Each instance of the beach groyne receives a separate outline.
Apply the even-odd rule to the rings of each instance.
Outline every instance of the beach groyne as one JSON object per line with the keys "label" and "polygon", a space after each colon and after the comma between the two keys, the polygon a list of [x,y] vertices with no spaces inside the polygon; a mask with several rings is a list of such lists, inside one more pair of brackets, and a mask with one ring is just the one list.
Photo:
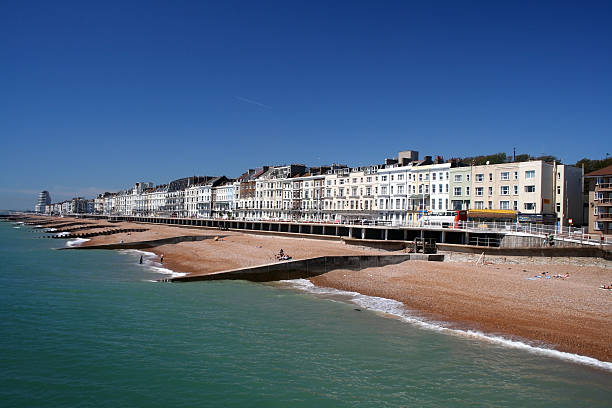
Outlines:
{"label": "beach groyne", "polygon": [[[106,244],[73,247],[69,248],[61,248],[64,249],[103,249],[107,250],[130,249],[140,249],[151,248],[163,245],[176,244],[183,242],[189,242],[200,241],[210,239],[214,239],[215,237],[207,235],[191,235],[187,236],[179,236],[152,240]],[[225,236],[215,236],[219,239],[225,238]],[[61,238],[67,238],[65,236]]]}
{"label": "beach groyne", "polygon": [[205,274],[193,274],[185,276],[159,280],[163,282],[186,282],[220,280],[246,280],[258,282],[264,282],[307,278],[320,275],[336,269],[360,270],[366,268],[373,268],[396,264],[411,260],[444,261],[444,255],[438,254],[403,254],[399,255],[362,255],[340,256],[324,256],[298,260],[281,261],[274,263]]}

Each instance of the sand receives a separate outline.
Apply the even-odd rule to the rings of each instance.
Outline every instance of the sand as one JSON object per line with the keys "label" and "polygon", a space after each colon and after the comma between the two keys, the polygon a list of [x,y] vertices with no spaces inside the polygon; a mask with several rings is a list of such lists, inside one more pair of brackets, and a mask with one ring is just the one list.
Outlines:
{"label": "sand", "polygon": [[[600,289],[601,284],[612,284],[612,262],[589,258],[486,257],[486,265],[476,265],[476,256],[456,254],[447,254],[445,262],[410,261],[380,268],[370,268],[359,271],[335,270],[311,279],[315,285],[347,290],[402,301],[411,311],[424,317],[447,322],[449,326],[474,329],[511,338],[518,338],[559,350],[593,357],[605,361],[612,361],[612,291]],[[388,251],[345,245],[341,241],[299,238],[185,227],[130,223],[121,222],[111,226],[122,228],[147,228],[146,232],[128,233],[95,237],[83,245],[88,246],[108,243],[131,242],[164,238],[180,235],[205,235],[222,239],[165,245],[146,250],[164,256],[164,266],[177,272],[192,274],[204,274],[224,270],[275,262],[275,255],[281,248],[295,259],[326,255],[373,254],[388,254]],[[545,271],[552,275],[569,273],[569,279],[556,278],[527,280]],[[92,221],[107,226],[104,221]]]}

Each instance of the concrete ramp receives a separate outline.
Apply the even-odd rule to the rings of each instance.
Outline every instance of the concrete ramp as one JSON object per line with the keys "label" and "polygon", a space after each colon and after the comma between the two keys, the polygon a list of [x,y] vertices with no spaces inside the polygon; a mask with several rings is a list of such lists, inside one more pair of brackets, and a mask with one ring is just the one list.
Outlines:
{"label": "concrete ramp", "polygon": [[325,256],[292,261],[281,261],[274,263],[251,267],[230,270],[207,274],[191,275],[160,280],[160,282],[185,282],[219,280],[245,280],[261,282],[307,278],[323,274],[336,269],[360,270],[366,268],[398,264],[410,260],[443,261],[445,255],[437,254],[403,254],[401,255],[374,255],[352,256]]}

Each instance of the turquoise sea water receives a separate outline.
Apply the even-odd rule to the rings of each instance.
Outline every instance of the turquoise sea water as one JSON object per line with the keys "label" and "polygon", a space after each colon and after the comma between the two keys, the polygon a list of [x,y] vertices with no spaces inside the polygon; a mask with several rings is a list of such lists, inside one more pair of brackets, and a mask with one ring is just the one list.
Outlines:
{"label": "turquoise sea water", "polygon": [[64,245],[64,240],[35,239],[40,234],[0,221],[0,352],[0,406],[5,407],[178,407],[217,406],[256,407],[475,407],[610,407],[612,391],[612,372],[601,369],[462,337],[426,330],[399,320],[385,318],[371,311],[356,312],[353,304],[326,299],[295,290],[246,282],[226,282],[175,284],[151,283],[161,276],[138,264],[138,254],[101,251],[58,251],[50,249]]}

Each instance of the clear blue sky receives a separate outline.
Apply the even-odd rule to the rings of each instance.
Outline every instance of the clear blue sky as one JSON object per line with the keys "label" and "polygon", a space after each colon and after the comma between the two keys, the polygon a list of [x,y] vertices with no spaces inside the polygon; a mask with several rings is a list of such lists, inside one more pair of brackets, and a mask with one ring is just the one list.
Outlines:
{"label": "clear blue sky", "polygon": [[194,174],[237,176],[249,167],[294,162],[315,165],[337,162],[355,165],[377,163],[403,149],[416,149],[423,155],[462,156],[502,152],[554,154],[570,164],[583,157],[600,158],[612,148],[612,2],[373,2],[262,1],[126,2],[5,1],[0,6],[0,208],[32,208],[38,191],[48,189],[55,200],[127,187],[140,180],[159,183]]}

